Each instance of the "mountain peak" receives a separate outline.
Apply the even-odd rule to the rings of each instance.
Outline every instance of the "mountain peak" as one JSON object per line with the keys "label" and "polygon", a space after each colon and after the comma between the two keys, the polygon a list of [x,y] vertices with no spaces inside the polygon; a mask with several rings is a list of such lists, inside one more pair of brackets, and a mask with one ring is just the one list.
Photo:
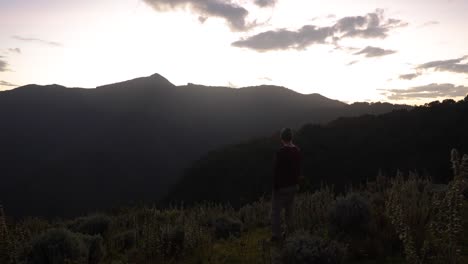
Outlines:
{"label": "mountain peak", "polygon": [[161,75],[157,73],[154,74],[147,77],[142,77],[129,80],[117,83],[105,85],[97,87],[99,89],[111,89],[120,88],[129,89],[136,90],[134,89],[152,90],[156,87],[171,87],[175,86],[171,82]]}
{"label": "mountain peak", "polygon": [[148,77],[156,81],[161,84],[165,83],[166,84],[170,84],[168,85],[173,86],[173,84],[166,78],[158,73],[155,73]]}
{"label": "mountain peak", "polygon": [[148,77],[157,78],[161,78],[166,79],[166,78],[162,76],[162,75],[158,73],[155,73],[151,75]]}

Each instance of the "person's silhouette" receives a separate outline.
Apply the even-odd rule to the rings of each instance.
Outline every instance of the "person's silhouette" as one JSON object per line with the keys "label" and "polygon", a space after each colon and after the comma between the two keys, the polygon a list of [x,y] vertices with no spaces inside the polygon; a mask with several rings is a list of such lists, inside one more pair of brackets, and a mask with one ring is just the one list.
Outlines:
{"label": "person's silhouette", "polygon": [[299,179],[301,176],[301,152],[299,148],[293,144],[293,131],[289,128],[284,128],[281,132],[281,139],[282,147],[276,152],[274,166],[273,188],[272,197],[271,219],[272,227],[272,241],[277,241],[283,238],[286,234],[281,235],[281,212],[283,208],[285,211],[286,233],[292,232],[293,226],[293,219],[294,201],[295,195],[298,189]]}

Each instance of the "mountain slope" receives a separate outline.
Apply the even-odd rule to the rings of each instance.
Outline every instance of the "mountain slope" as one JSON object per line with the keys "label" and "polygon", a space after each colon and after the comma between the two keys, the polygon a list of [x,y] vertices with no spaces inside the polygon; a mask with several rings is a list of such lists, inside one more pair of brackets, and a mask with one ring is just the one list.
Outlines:
{"label": "mountain slope", "polygon": [[287,126],[296,127],[308,122],[327,122],[337,117],[384,111],[407,106],[385,105],[384,109],[370,105],[357,109],[340,102],[317,95],[303,95],[282,87],[272,86],[262,86],[237,89],[196,85],[175,86],[162,76],[156,75],[98,87],[94,89],[67,88],[56,85],[43,86],[29,85],[0,93],[0,182],[0,202],[16,215],[58,215],[79,214],[87,211],[141,201],[150,202],[155,201],[167,193],[168,187],[176,181],[183,170],[207,151],[250,138],[267,135],[281,127]]}
{"label": "mountain slope", "polygon": [[[409,110],[398,110],[377,116],[371,115],[349,118],[340,118],[325,125],[311,124],[303,126],[297,133],[296,142],[303,152],[303,171],[308,188],[318,188],[323,182],[334,186],[340,192],[346,185],[362,183],[377,176],[379,170],[386,175],[395,175],[397,167],[403,171],[417,171],[422,175],[429,176],[439,182],[446,182],[451,176],[448,153],[455,147],[465,153],[468,149],[468,97],[457,103],[450,100],[439,103],[434,103]],[[273,173],[273,155],[279,147],[279,134],[229,146],[210,152],[187,169],[182,179],[174,188],[166,200],[172,202],[176,201],[195,202],[205,200],[228,202],[236,206],[257,199],[260,195],[270,193]]]}

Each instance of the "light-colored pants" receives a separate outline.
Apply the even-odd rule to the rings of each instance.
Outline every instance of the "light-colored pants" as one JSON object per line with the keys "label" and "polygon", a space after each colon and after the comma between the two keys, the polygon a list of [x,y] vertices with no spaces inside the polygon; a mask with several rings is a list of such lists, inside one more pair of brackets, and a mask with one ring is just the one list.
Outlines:
{"label": "light-colored pants", "polygon": [[290,186],[292,187],[282,188],[273,192],[272,199],[271,217],[272,231],[273,237],[280,237],[282,232],[281,223],[281,212],[284,207],[285,212],[286,232],[289,233],[293,231],[293,219],[294,201],[295,195],[298,189],[298,186]]}

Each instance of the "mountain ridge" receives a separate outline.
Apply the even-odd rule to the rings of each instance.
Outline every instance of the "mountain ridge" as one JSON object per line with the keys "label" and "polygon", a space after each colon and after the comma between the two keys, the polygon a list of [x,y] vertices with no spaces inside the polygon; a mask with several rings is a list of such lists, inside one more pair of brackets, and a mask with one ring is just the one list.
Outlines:
{"label": "mountain ridge", "polygon": [[[146,77],[140,77],[114,83],[96,86],[95,88],[68,87],[58,84],[48,84],[44,85],[32,84],[23,85],[9,90],[1,91],[0,92],[12,92],[20,90],[35,89],[59,89],[63,88],[70,89],[101,90],[103,89],[129,87],[128,85],[135,84],[147,84],[148,81],[156,81],[155,84],[180,88],[184,87],[189,88],[197,87],[221,89],[244,92],[253,92],[257,90],[265,90],[272,89],[287,94],[292,94],[324,100],[329,100],[342,105],[352,105],[338,100],[329,98],[318,93],[304,94],[282,86],[262,84],[258,85],[235,88],[220,86],[211,86],[199,84],[189,83],[186,85],[175,85],[166,78],[158,73],[155,73]],[[353,102],[357,104],[362,102]]]}

